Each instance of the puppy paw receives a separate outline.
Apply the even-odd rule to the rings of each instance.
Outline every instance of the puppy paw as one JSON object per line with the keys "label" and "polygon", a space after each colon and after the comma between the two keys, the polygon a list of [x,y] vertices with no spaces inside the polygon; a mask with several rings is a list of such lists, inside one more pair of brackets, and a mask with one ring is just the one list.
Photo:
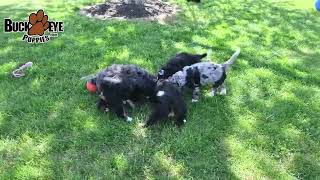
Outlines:
{"label": "puppy paw", "polygon": [[126,120],[128,122],[130,122],[134,119],[132,118],[128,116],[127,115]]}
{"label": "puppy paw", "polygon": [[192,99],[191,103],[192,101],[194,103],[199,101],[196,99]]}
{"label": "puppy paw", "polygon": [[227,93],[226,88],[225,88],[221,89],[221,90],[219,94],[222,95],[226,95]]}
{"label": "puppy paw", "polygon": [[105,110],[105,112],[109,112],[110,109],[109,108],[105,108],[104,112]]}
{"label": "puppy paw", "polygon": [[181,127],[185,125],[186,121],[185,119],[182,121],[177,121],[176,124],[178,127]]}
{"label": "puppy paw", "polygon": [[175,115],[173,111],[169,113],[168,116],[169,117],[174,117]]}
{"label": "puppy paw", "polygon": [[212,97],[216,95],[216,91],[211,91],[209,95]]}
{"label": "puppy paw", "polygon": [[131,108],[135,108],[135,104],[132,102],[134,101],[128,100],[125,101],[129,104]]}

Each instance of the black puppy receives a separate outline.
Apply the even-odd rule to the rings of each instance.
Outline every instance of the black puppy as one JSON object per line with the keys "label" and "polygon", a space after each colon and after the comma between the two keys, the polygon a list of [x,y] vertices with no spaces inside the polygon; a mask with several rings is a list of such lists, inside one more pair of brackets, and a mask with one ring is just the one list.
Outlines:
{"label": "black puppy", "polygon": [[126,77],[130,77],[144,79],[151,81],[154,81],[155,79],[156,78],[152,75],[151,75],[145,70],[135,65],[128,65],[118,64],[114,64],[110,66],[109,66],[99,73],[98,73],[94,79],[92,79],[92,82],[95,83],[98,89],[98,93],[101,92],[101,85],[104,81],[104,78],[109,77],[115,78],[119,77],[121,78]]}
{"label": "black puppy", "polygon": [[182,96],[182,92],[178,86],[177,85],[167,81],[158,81],[156,88],[155,102],[154,104],[153,111],[149,118],[149,119],[145,125],[145,127],[152,125],[161,120],[163,120],[173,116],[175,118],[175,122],[177,126],[181,126],[182,125],[186,122],[185,117],[186,119],[186,105],[184,101]]}
{"label": "black puppy", "polygon": [[157,79],[159,80],[162,79],[166,79],[171,76],[178,71],[180,71],[183,67],[192,65],[193,64],[201,62],[201,59],[207,56],[207,54],[191,54],[183,52],[178,54],[174,57],[170,59],[168,63],[159,70],[158,73]]}
{"label": "black puppy", "polygon": [[92,81],[95,81],[97,86],[100,93],[100,98],[97,104],[98,109],[107,110],[109,109],[115,112],[118,117],[122,118],[126,118],[127,121],[131,121],[133,119],[127,115],[124,104],[129,104],[133,106],[132,101],[138,100],[140,98],[146,98],[154,96],[155,89],[156,85],[156,81],[155,77],[151,75],[146,71],[137,66],[133,65],[120,65],[116,64],[107,68],[103,71],[97,75],[97,77]]}

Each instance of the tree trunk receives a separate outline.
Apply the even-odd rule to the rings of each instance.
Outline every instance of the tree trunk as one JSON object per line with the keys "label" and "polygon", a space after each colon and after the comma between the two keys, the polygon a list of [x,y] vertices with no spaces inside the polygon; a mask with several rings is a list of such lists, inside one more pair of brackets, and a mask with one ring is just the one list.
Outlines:
{"label": "tree trunk", "polygon": [[131,4],[135,4],[142,5],[144,2],[144,0],[125,0],[126,3]]}

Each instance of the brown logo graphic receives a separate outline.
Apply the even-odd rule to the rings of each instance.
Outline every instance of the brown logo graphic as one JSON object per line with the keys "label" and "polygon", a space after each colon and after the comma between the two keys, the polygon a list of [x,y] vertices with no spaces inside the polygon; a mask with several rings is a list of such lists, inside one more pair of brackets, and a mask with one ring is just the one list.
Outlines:
{"label": "brown logo graphic", "polygon": [[47,42],[52,38],[58,37],[58,33],[63,32],[64,30],[64,23],[61,21],[49,21],[48,19],[48,15],[45,15],[45,12],[41,9],[35,13],[31,13],[28,17],[28,21],[14,21],[10,18],[5,18],[4,21],[4,31],[8,33],[15,32],[25,32],[25,33],[22,38],[23,41],[30,43],[43,43]]}
{"label": "brown logo graphic", "polygon": [[40,10],[36,13],[38,14],[32,13],[30,14],[29,18],[29,22],[32,26],[31,27],[28,31],[28,35],[38,35],[42,36],[46,30],[47,30],[49,26],[48,17],[47,15],[44,15],[44,11],[42,10]]}

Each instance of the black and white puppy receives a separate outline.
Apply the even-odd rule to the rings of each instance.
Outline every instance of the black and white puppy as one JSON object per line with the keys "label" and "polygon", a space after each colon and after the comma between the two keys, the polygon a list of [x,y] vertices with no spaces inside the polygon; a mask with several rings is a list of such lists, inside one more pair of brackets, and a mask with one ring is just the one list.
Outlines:
{"label": "black and white puppy", "polygon": [[176,125],[179,126],[183,125],[186,121],[186,114],[187,110],[185,102],[184,102],[181,90],[177,85],[170,82],[163,80],[161,80],[157,82],[156,91],[156,95],[152,113],[149,117],[148,121],[146,122],[145,127],[147,127],[156,123],[169,117],[174,117]]}
{"label": "black and white puppy", "polygon": [[125,108],[125,104],[128,103],[132,106],[134,106],[132,102],[133,101],[139,100],[139,98],[146,98],[154,96],[155,89],[156,85],[156,78],[148,73],[148,72],[137,66],[133,65],[127,65],[115,64],[106,68],[105,70],[98,74],[94,80],[100,93],[100,98],[97,104],[98,109],[106,110],[110,109],[111,111],[115,112],[118,117],[124,118],[128,121],[133,120],[128,115]]}
{"label": "black and white puppy", "polygon": [[174,57],[169,60],[167,64],[162,67],[158,72],[157,80],[164,79],[166,79],[171,76],[178,71],[180,71],[183,67],[192,65],[193,64],[201,62],[201,59],[207,56],[207,54],[191,54],[183,52],[178,54]]}
{"label": "black and white puppy", "polygon": [[188,87],[193,89],[192,101],[195,102],[199,100],[200,86],[211,84],[213,87],[211,94],[213,97],[219,89],[221,95],[226,95],[226,88],[224,83],[227,76],[226,74],[229,68],[234,62],[237,58],[240,53],[240,49],[238,49],[232,56],[229,60],[222,64],[215,64],[211,62],[202,62],[194,64],[193,65],[184,67],[181,71],[179,71],[172,76],[168,78],[168,81],[178,84],[179,87]]}

